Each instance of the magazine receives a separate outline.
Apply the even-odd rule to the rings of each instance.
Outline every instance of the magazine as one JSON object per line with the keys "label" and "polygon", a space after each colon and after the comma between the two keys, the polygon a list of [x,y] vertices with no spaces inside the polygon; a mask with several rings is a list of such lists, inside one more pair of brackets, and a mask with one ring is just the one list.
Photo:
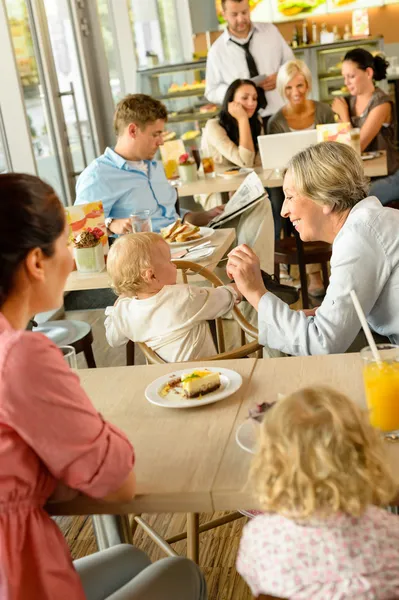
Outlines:
{"label": "magazine", "polygon": [[225,211],[210,221],[208,227],[216,229],[248,210],[268,196],[264,186],[257,174],[252,171],[245,179],[225,206]]}

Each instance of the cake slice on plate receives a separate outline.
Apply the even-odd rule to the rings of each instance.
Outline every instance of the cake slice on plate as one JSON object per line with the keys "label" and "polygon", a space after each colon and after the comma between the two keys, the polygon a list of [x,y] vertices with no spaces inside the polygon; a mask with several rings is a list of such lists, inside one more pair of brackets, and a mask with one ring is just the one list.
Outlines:
{"label": "cake slice on plate", "polygon": [[220,380],[220,376],[218,372],[215,372],[204,369],[205,370],[195,370],[181,376],[182,386],[184,394],[187,398],[193,398],[207,394],[214,391],[219,388],[221,384]]}

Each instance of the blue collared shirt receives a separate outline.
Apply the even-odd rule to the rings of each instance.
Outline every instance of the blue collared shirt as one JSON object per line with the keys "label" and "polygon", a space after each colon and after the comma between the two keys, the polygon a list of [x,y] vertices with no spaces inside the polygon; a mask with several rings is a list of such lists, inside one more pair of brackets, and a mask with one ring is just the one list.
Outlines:
{"label": "blue collared shirt", "polygon": [[115,219],[127,218],[134,212],[147,209],[151,211],[152,226],[154,231],[158,231],[162,228],[174,222],[179,216],[176,211],[177,193],[167,180],[162,163],[158,161],[144,161],[148,167],[148,174],[132,166],[112,149],[108,147],[102,156],[96,159],[82,172],[77,181],[76,192],[77,196],[75,204],[79,205],[100,200],[103,204],[105,217],[111,217]]}

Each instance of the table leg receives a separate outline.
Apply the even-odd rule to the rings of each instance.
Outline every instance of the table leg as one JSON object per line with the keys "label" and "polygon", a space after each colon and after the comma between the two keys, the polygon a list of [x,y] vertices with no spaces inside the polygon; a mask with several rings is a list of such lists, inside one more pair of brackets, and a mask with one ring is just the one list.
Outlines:
{"label": "table leg", "polygon": [[187,557],[193,561],[198,564],[199,560],[199,513],[187,513]]}
{"label": "table leg", "polygon": [[119,544],[124,543],[132,544],[132,532],[130,527],[128,515],[92,515],[93,528],[98,550],[100,551]]}

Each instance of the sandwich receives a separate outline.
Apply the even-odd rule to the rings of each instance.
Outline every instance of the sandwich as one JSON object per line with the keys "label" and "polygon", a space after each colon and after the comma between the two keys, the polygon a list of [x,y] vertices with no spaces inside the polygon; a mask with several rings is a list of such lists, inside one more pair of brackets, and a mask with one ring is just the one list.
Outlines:
{"label": "sandwich", "polygon": [[160,233],[162,237],[165,241],[170,241],[170,239],[174,234],[176,230],[176,229],[180,227],[182,223],[181,219],[179,219],[173,223],[165,228],[161,228]]}
{"label": "sandwich", "polygon": [[160,232],[164,240],[169,243],[177,242],[180,243],[188,241],[195,240],[201,238],[200,228],[189,223],[182,223],[181,219],[179,219],[174,223],[165,228],[162,228]]}

